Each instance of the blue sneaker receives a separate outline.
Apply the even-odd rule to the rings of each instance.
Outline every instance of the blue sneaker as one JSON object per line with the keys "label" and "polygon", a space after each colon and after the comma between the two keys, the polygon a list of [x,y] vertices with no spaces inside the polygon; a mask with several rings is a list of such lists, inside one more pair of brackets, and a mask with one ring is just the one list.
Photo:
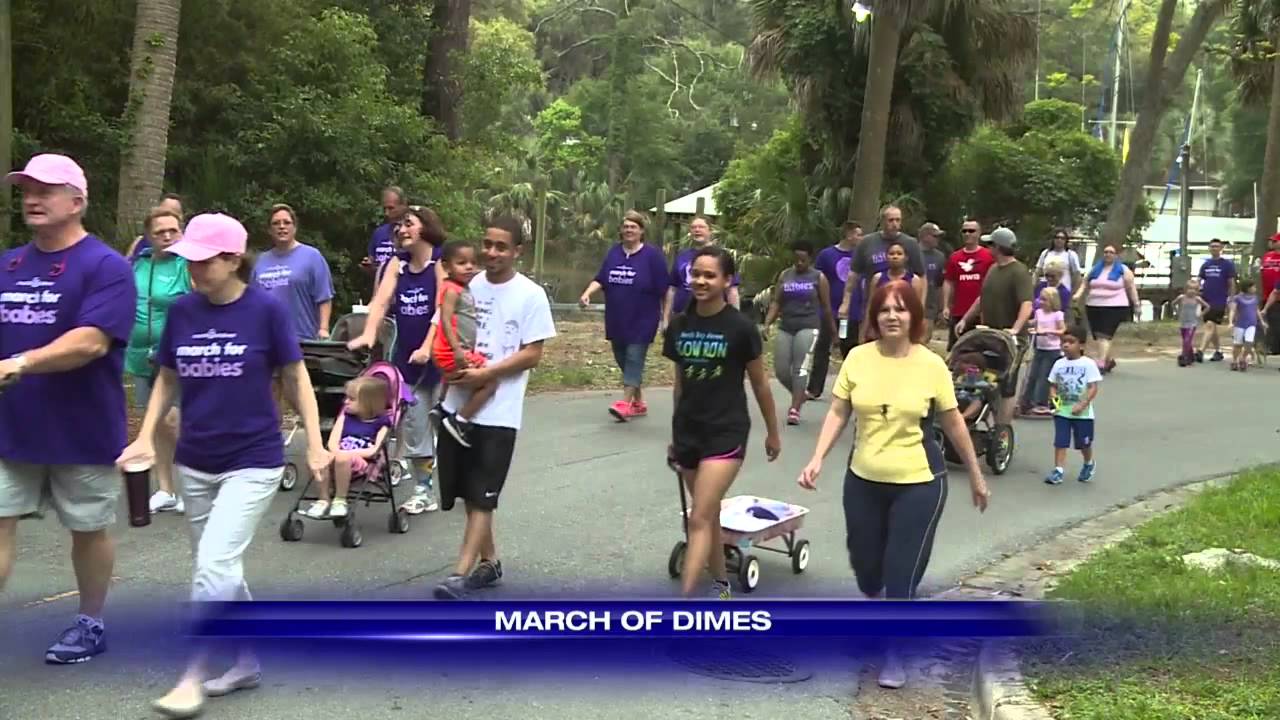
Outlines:
{"label": "blue sneaker", "polygon": [[1046,484],[1055,485],[1062,483],[1064,478],[1064,474],[1062,470],[1056,468],[1045,477],[1044,481]]}
{"label": "blue sneaker", "polygon": [[106,650],[105,629],[102,623],[86,616],[82,615],[77,618],[76,624],[65,630],[54,644],[49,647],[46,653],[46,662],[50,664],[74,664],[86,662]]}
{"label": "blue sneaker", "polygon": [[1082,466],[1080,473],[1077,479],[1079,482],[1084,483],[1090,482],[1094,476],[1095,466],[1095,462],[1088,462]]}

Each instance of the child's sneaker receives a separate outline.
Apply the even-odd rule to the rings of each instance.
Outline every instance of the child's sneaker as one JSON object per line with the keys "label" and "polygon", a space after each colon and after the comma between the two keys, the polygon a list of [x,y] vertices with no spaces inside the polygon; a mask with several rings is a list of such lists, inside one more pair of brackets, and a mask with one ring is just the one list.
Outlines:
{"label": "child's sneaker", "polygon": [[1064,478],[1064,471],[1060,468],[1056,468],[1045,477],[1044,481],[1046,484],[1055,485],[1062,483]]}
{"label": "child's sneaker", "polygon": [[620,400],[612,404],[609,408],[609,413],[615,417],[620,422],[625,422],[634,415],[634,411],[632,403]]}
{"label": "child's sneaker", "polygon": [[638,401],[631,404],[631,413],[632,417],[643,417],[647,415],[647,404],[642,401]]}
{"label": "child's sneaker", "polygon": [[347,516],[348,512],[348,506],[345,500],[337,499],[333,501],[329,511],[329,518],[343,518]]}
{"label": "child's sneaker", "polygon": [[1204,363],[1204,355],[1203,351],[1196,351],[1194,355],[1195,362],[1200,363]]}
{"label": "child's sneaker", "polygon": [[1220,351],[1215,351],[1210,359],[1211,362],[1220,362],[1224,360],[1224,354]]}
{"label": "child's sneaker", "polygon": [[459,419],[455,414],[444,418],[442,423],[444,427],[455,439],[463,447],[470,448],[471,445],[467,436],[472,424],[466,420]]}
{"label": "child's sneaker", "polygon": [[330,504],[328,501],[316,501],[310,505],[308,509],[301,514],[313,519],[322,519],[328,516]]}
{"label": "child's sneaker", "polygon": [[1077,480],[1082,483],[1088,483],[1093,479],[1095,468],[1095,463],[1091,461],[1083,465]]}
{"label": "child's sneaker", "polygon": [[732,599],[732,595],[730,585],[727,581],[713,580],[710,595],[713,599],[726,600]]}

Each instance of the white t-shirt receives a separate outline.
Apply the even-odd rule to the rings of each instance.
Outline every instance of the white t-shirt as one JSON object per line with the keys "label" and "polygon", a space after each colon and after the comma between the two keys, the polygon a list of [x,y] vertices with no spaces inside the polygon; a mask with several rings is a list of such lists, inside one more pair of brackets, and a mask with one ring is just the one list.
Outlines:
{"label": "white t-shirt", "polygon": [[1051,263],[1056,263],[1063,268],[1063,274],[1061,282],[1069,291],[1073,289],[1074,275],[1083,272],[1078,254],[1073,250],[1060,250],[1046,249],[1042,253],[1037,263],[1037,274],[1042,273],[1047,265]]}
{"label": "white t-shirt", "polygon": [[[486,357],[490,365],[510,357],[523,346],[555,337],[556,332],[547,295],[543,289],[523,274],[518,273],[510,280],[501,284],[492,284],[484,274],[477,275],[468,285],[475,302],[477,324],[476,351]],[[527,370],[517,374],[503,377],[494,395],[471,420],[476,425],[521,429],[524,397],[529,374]],[[444,405],[447,412],[456,413],[470,395],[470,391],[450,386]]]}
{"label": "white t-shirt", "polygon": [[1056,386],[1058,402],[1055,414],[1062,417],[1074,419],[1094,419],[1094,408],[1092,402],[1083,414],[1077,416],[1072,411],[1074,406],[1087,396],[1089,384],[1101,382],[1102,376],[1098,367],[1093,359],[1083,355],[1074,360],[1063,357],[1057,360],[1052,367],[1049,374],[1049,381]]}

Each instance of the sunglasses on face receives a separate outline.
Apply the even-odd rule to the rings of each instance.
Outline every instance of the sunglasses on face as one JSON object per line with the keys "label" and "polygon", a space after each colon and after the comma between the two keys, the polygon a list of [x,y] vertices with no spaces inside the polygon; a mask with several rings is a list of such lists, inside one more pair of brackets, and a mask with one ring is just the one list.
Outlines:
{"label": "sunglasses on face", "polygon": [[962,229],[962,233],[965,234],[976,234],[978,230],[974,229]]}

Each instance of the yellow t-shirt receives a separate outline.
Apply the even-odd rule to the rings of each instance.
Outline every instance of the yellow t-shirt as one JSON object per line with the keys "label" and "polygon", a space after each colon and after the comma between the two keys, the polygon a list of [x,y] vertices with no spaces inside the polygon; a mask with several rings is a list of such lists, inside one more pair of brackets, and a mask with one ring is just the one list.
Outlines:
{"label": "yellow t-shirt", "polygon": [[883,357],[876,342],[869,342],[853,349],[843,363],[833,390],[835,397],[851,402],[856,424],[856,444],[850,467],[857,476],[872,481],[901,484],[928,482],[945,470],[945,460],[933,432],[933,414],[954,409],[958,406],[950,373],[943,359],[924,346],[914,344],[906,358]]}

